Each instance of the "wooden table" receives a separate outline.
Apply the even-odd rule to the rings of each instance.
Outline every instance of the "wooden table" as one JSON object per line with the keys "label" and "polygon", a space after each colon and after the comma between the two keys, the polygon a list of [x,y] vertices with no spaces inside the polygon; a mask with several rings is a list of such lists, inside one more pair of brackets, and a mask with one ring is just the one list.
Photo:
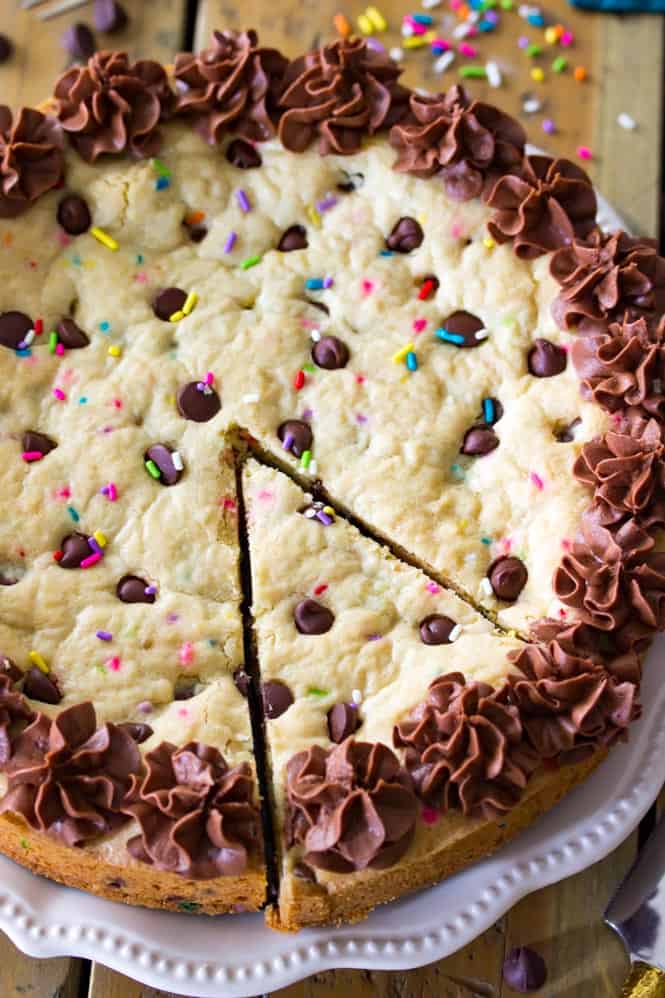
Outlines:
{"label": "wooden table", "polygon": [[[554,0],[545,7],[550,19],[573,29],[577,43],[565,52],[571,67],[585,65],[589,79],[576,84],[570,70],[558,76],[549,69],[555,53],[549,48],[534,62],[544,68],[546,80],[538,84],[529,75],[534,64],[516,45],[519,34],[542,42],[542,32],[528,28],[515,12],[502,14],[499,30],[480,39],[478,62],[492,58],[500,65],[505,81],[500,90],[472,84],[471,91],[495,101],[521,118],[533,143],[574,159],[579,145],[590,146],[594,157],[587,165],[599,188],[637,232],[657,235],[661,196],[661,163],[665,34],[663,18],[595,15],[578,12],[561,0]],[[440,963],[408,973],[328,972],[276,993],[271,998],[472,998],[508,998],[511,993],[500,981],[504,953],[516,944],[532,945],[545,956],[550,980],[539,994],[546,998],[618,998],[627,965],[620,946],[599,918],[612,890],[637,853],[641,832],[635,832],[608,858],[581,874],[526,898],[474,943]],[[256,26],[264,43],[277,45],[290,55],[333,35],[332,17],[340,8],[353,23],[365,5],[355,0],[348,6],[336,0],[248,0],[236,6],[228,0],[124,0],[132,16],[128,29],[113,41],[135,54],[169,61],[177,49],[203,44],[213,26]],[[5,998],[158,998],[159,994],[107,969],[78,959],[33,960],[22,955],[0,934],[0,994]],[[37,102],[49,94],[53,80],[66,64],[58,39],[68,23],[90,17],[89,7],[42,24],[33,13],[19,12],[17,0],[0,0],[0,27],[17,45],[15,57],[0,69],[0,96],[8,104]],[[406,83],[440,89],[459,79],[454,68],[441,77],[433,73],[431,56],[422,50],[406,54]],[[388,47],[398,44],[401,16],[418,5],[383,0],[379,5],[391,28],[382,39]],[[528,117],[521,112],[522,96],[529,91],[544,100],[543,113]],[[624,111],[638,123],[634,132],[621,129],[615,119]],[[557,126],[556,134],[544,135],[542,117],[550,117]],[[447,3],[433,12],[439,16],[447,10]],[[653,812],[640,829],[644,835]]]}

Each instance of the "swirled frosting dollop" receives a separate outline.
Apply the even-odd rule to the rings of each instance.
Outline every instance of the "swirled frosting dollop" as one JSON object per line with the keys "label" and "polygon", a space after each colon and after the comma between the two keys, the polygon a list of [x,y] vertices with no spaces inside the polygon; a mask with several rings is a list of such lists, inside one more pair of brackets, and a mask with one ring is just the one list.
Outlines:
{"label": "swirled frosting dollop", "polygon": [[518,709],[508,701],[509,686],[498,690],[485,683],[466,680],[462,673],[449,673],[436,678],[430,686],[427,698],[393,729],[394,746],[405,748],[405,766],[412,776],[418,794],[426,803],[443,811],[459,809],[467,816],[480,817],[490,820],[506,813],[518,802],[530,775],[538,763],[538,757],[525,740],[525,733]]}
{"label": "swirled frosting dollop", "polygon": [[62,840],[68,845],[75,846],[114,829],[127,819],[119,810],[131,778],[140,769],[140,754],[134,741],[126,731],[112,724],[97,728],[94,708],[90,702],[84,702],[63,710],[53,721],[41,713],[12,739],[12,754],[3,768],[8,778],[8,790],[0,800],[0,814],[9,811],[21,814],[31,827]]}
{"label": "swirled frosting dollop", "polygon": [[14,119],[8,106],[0,105],[0,218],[12,218],[21,214],[40,196],[57,185],[62,178],[64,161],[62,130],[55,119],[32,109],[22,108]]}
{"label": "swirled frosting dollop", "polygon": [[355,741],[351,736],[328,750],[316,745],[293,756],[287,764],[287,834],[290,845],[299,844],[305,847],[304,861],[311,866],[342,873],[369,868],[384,868],[393,864],[405,853],[413,836],[418,808],[410,777],[388,746]]}
{"label": "swirled frosting dollop", "polygon": [[278,114],[277,99],[288,60],[275,49],[259,47],[257,33],[251,30],[240,32],[230,31],[214,31],[210,47],[198,53],[178,53],[175,63],[175,75],[179,89],[176,105],[176,114],[191,118],[200,134],[211,144],[219,142],[225,132],[232,131],[251,141],[265,141],[274,135]]}
{"label": "swirled frosting dollop", "polygon": [[145,863],[195,879],[241,875],[247,867],[249,853],[261,850],[262,835],[260,817],[254,794],[254,778],[247,762],[230,768],[217,749],[198,742],[191,742],[179,748],[169,742],[163,742],[145,755],[146,774],[134,777],[123,807],[124,813],[136,817],[142,833],[130,839],[126,846],[132,857]]}
{"label": "swirled frosting dollop", "polygon": [[624,232],[604,233],[595,230],[586,241],[574,240],[571,245],[557,250],[550,262],[550,272],[562,287],[552,306],[552,316],[562,329],[573,329],[582,334],[601,334],[606,332],[612,322],[631,322],[643,316],[656,317],[665,311],[665,260],[658,255],[655,241],[640,237],[631,237]]}
{"label": "swirled frosting dollop", "polygon": [[518,167],[523,157],[526,135],[521,125],[514,119],[495,108],[480,101],[472,101],[461,86],[453,86],[445,94],[425,95],[413,93],[409,100],[409,116],[390,130],[390,142],[399,151],[394,167],[398,172],[408,172],[420,177],[441,176],[447,193],[454,200],[465,201],[478,196],[485,190],[490,189],[498,177]]}
{"label": "swirled frosting dollop", "polygon": [[25,725],[34,719],[34,713],[21,693],[15,690],[11,678],[7,675],[0,675],[0,767],[4,767],[8,763],[13,751],[12,736],[17,734],[17,725]]}
{"label": "swirled frosting dollop", "polygon": [[293,60],[287,68],[279,104],[283,111],[279,124],[279,138],[289,151],[302,152],[318,137],[318,153],[347,155],[359,151],[365,134],[372,135],[397,123],[407,112],[410,91],[398,83],[401,68],[387,56],[371,49],[362,38],[339,40]]}
{"label": "swirled frosting dollop", "polygon": [[582,169],[567,160],[535,155],[525,157],[518,171],[499,178],[488,198],[488,204],[496,210],[488,223],[488,229],[498,243],[512,242],[514,251],[519,258],[531,259],[572,243],[575,238],[584,238],[596,228],[596,198],[590,179]]}
{"label": "swirled frosting dollop", "polygon": [[103,154],[118,154],[128,151],[137,158],[153,156],[159,152],[161,141],[159,122],[170,113],[174,99],[166,71],[159,63],[149,60],[141,60],[131,64],[125,52],[102,51],[94,54],[85,65],[71,67],[57,81],[54,94],[57,115],[73,146],[85,161],[93,163]]}

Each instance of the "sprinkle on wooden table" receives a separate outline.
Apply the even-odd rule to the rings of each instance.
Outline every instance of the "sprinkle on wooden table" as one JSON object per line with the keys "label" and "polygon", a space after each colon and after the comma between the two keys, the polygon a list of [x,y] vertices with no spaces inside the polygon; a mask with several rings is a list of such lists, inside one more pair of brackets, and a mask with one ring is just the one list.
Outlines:
{"label": "sprinkle on wooden table", "polygon": [[623,129],[628,130],[633,130],[637,128],[637,122],[629,114],[625,112],[621,112],[617,118],[617,122]]}
{"label": "sprinkle on wooden table", "polygon": [[357,19],[357,24],[360,31],[365,35],[371,35],[374,30],[372,23],[368,16],[365,14],[360,14]]}
{"label": "sprinkle on wooden table", "polygon": [[[368,6],[365,13],[370,22],[376,31],[380,32],[384,32],[388,29],[388,24],[383,14],[374,6]],[[431,23],[432,19],[430,18],[428,23]]]}
{"label": "sprinkle on wooden table", "polygon": [[345,38],[351,33],[351,27],[345,16],[340,11],[333,17],[333,24],[338,33]]}
{"label": "sprinkle on wooden table", "polygon": [[543,82],[544,78],[544,73],[543,69],[539,67],[536,67],[531,70],[530,75],[532,79],[536,82]]}
{"label": "sprinkle on wooden table", "polygon": [[463,66],[459,68],[459,73],[462,78],[475,79],[485,79],[487,75],[485,66],[475,65],[470,66]]}
{"label": "sprinkle on wooden table", "polygon": [[577,66],[574,70],[574,79],[578,82],[583,82],[587,76],[587,72],[584,66]]}
{"label": "sprinkle on wooden table", "polygon": [[588,160],[592,159],[592,152],[590,148],[586,146],[582,145],[577,148],[577,154],[579,158],[584,160]]}
{"label": "sprinkle on wooden table", "polygon": [[561,73],[565,71],[568,65],[568,62],[566,58],[562,56],[558,56],[558,57],[554,59],[551,65],[553,72],[557,73]]}

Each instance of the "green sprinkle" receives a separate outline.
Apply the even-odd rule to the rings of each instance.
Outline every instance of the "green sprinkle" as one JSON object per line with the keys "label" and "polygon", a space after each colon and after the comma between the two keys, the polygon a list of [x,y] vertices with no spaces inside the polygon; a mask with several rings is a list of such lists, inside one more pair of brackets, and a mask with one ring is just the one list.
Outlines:
{"label": "green sprinkle", "polygon": [[311,460],[312,455],[310,450],[306,450],[302,452],[301,461],[301,468],[305,469],[305,470],[309,467]]}
{"label": "green sprinkle", "polygon": [[171,172],[169,168],[158,158],[155,157],[151,159],[151,164],[156,171],[162,176],[169,177],[171,176]]}
{"label": "green sprinkle", "polygon": [[317,369],[318,368],[314,365],[310,363],[302,365],[302,370],[303,370],[308,373],[316,373]]}
{"label": "green sprinkle", "polygon": [[161,474],[158,468],[154,462],[150,459],[145,462],[145,466],[150,475],[155,479],[159,479]]}
{"label": "green sprinkle", "polygon": [[310,687],[307,691],[308,695],[320,697],[328,696],[329,691],[315,687]]}
{"label": "green sprinkle", "polygon": [[568,63],[564,56],[559,56],[553,60],[551,67],[554,72],[559,73],[564,72],[568,65]]}
{"label": "green sprinkle", "polygon": [[143,254],[137,254],[136,259],[136,263],[139,264],[143,264],[144,262],[144,258]]}
{"label": "green sprinkle", "polygon": [[76,509],[72,506],[67,506],[67,510],[73,522],[77,523],[80,521],[80,517]]}
{"label": "green sprinkle", "polygon": [[487,75],[485,67],[480,65],[471,65],[467,66],[462,66],[459,70],[459,74],[462,78],[479,79],[485,79]]}
{"label": "green sprinkle", "polygon": [[514,5],[512,0],[501,0],[501,5],[502,9],[508,11],[512,10]]}
{"label": "green sprinkle", "polygon": [[52,355],[55,353],[58,341],[58,335],[56,331],[51,331],[49,334],[49,351]]}
{"label": "green sprinkle", "polygon": [[460,479],[464,479],[465,475],[463,468],[459,464],[455,463],[451,465],[451,471],[454,476]]}
{"label": "green sprinkle", "polygon": [[247,258],[241,262],[240,266],[242,270],[246,270],[251,268],[258,264],[262,259],[261,255],[256,255]]}
{"label": "green sprinkle", "polygon": [[199,910],[201,906],[200,904],[193,902],[183,901],[178,904],[178,909],[181,910],[191,912],[195,912]]}
{"label": "green sprinkle", "polygon": [[492,544],[492,539],[488,537],[483,536],[482,538],[481,536],[481,543],[488,546]]}
{"label": "green sprinkle", "polygon": [[29,844],[26,838],[21,838],[20,840],[20,844],[23,849],[29,849]]}
{"label": "green sprinkle", "polygon": [[542,46],[535,44],[529,44],[526,49],[526,54],[530,57],[534,58],[539,56],[542,54],[543,50]]}

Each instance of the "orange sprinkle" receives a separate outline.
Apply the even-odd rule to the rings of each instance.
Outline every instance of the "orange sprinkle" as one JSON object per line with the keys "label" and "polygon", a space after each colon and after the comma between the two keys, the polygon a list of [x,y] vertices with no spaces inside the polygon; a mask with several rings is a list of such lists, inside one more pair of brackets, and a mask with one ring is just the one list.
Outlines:
{"label": "orange sprinkle", "polygon": [[350,34],[351,28],[349,23],[345,16],[341,13],[337,13],[332,20],[335,28],[340,35],[345,38]]}
{"label": "orange sprinkle", "polygon": [[185,221],[187,225],[197,225],[205,219],[205,212],[199,211],[192,211],[185,216]]}
{"label": "orange sprinkle", "polygon": [[470,13],[471,13],[470,8],[467,4],[462,3],[456,10],[457,17],[461,20],[466,21]]}
{"label": "orange sprinkle", "polygon": [[587,72],[584,66],[577,66],[574,70],[574,79],[578,82],[583,82],[587,76]]}

